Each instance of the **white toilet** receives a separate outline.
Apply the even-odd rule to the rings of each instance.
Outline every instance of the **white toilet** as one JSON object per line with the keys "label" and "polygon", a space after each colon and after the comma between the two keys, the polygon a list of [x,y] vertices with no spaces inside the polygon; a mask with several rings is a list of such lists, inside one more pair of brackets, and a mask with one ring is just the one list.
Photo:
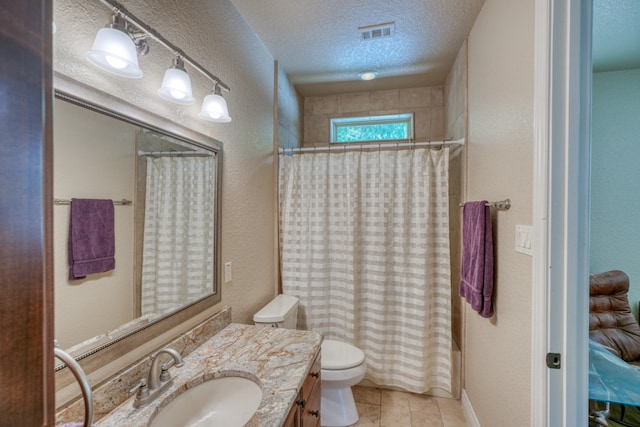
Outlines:
{"label": "white toilet", "polygon": [[[325,339],[321,346],[321,384],[322,388],[321,397],[321,422],[323,427],[342,427],[355,424],[359,418],[351,388],[363,379],[366,371],[365,358],[364,352],[353,345],[339,341]],[[280,294],[252,317],[257,326],[271,327],[280,327],[295,329],[297,324],[298,297]]]}

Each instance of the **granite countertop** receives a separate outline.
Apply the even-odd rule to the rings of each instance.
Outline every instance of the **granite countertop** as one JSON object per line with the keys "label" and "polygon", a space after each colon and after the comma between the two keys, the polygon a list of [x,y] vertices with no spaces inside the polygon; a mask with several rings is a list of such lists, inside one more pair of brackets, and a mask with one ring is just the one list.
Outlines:
{"label": "granite countertop", "polygon": [[148,405],[137,409],[133,408],[133,396],[95,424],[97,427],[146,426],[155,414],[183,391],[209,379],[233,375],[246,377],[255,381],[262,387],[263,398],[256,412],[246,425],[252,427],[277,427],[282,425],[291,407],[316,355],[320,350],[322,336],[317,332],[272,328],[257,327],[252,325],[231,324],[203,344],[184,358],[184,367],[169,369],[175,383]]}

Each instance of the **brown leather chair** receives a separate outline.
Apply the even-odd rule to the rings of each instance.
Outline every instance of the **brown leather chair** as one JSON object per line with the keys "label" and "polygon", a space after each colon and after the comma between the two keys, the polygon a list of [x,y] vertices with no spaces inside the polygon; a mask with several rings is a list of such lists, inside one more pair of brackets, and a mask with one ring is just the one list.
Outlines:
{"label": "brown leather chair", "polygon": [[619,357],[629,363],[640,366],[640,326],[637,320],[632,315],[627,295],[629,288],[629,277],[623,271],[614,270],[601,273],[590,274],[590,300],[589,333],[591,339],[607,347]]}
{"label": "brown leather chair", "polygon": [[[640,367],[640,325],[631,312],[628,300],[629,279],[626,273],[618,270],[606,271],[608,272],[590,274],[590,301],[589,332],[590,338],[606,347],[613,353],[628,363]],[[599,412],[593,412],[590,425],[597,425],[625,427],[640,426],[640,408],[616,404],[607,405],[607,409],[600,417]]]}

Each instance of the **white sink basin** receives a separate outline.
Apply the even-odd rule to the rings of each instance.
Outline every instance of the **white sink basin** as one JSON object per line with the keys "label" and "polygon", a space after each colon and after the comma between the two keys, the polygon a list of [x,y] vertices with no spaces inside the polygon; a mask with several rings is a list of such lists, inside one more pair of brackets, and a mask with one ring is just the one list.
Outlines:
{"label": "white sink basin", "polygon": [[193,427],[221,426],[230,427],[242,427],[253,415],[257,409],[262,399],[262,389],[254,381],[241,377],[230,376],[209,380],[185,391],[179,395],[160,411],[152,421],[151,427],[174,427],[178,426]]}

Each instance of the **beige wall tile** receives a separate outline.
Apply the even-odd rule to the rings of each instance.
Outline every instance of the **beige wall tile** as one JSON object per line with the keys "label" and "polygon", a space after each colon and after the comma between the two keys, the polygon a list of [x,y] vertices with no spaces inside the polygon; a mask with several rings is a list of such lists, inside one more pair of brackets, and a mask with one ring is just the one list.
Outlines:
{"label": "beige wall tile", "polygon": [[431,108],[421,108],[419,109],[415,109],[414,116],[414,137],[416,141],[425,140],[431,140]]}
{"label": "beige wall tile", "polygon": [[466,103],[466,78],[467,74],[466,59],[466,41],[459,51],[453,66],[448,75],[444,88],[446,119],[445,129],[447,138],[451,138],[456,139],[461,138],[465,135],[466,131],[465,127],[466,123],[465,117]]}
{"label": "beige wall tile", "polygon": [[316,138],[316,143],[323,143],[325,144],[329,142],[330,133],[329,128],[330,124],[330,120],[328,116],[319,116],[314,119],[313,127],[314,125],[314,134]]}
{"label": "beige wall tile", "polygon": [[305,115],[310,114],[312,114],[314,110],[316,101],[319,97],[305,97],[303,103],[303,107],[304,113]]}
{"label": "beige wall tile", "polygon": [[364,93],[354,93],[344,94],[339,96],[339,113],[362,112],[370,110],[369,98],[370,100],[370,95],[369,91]]}
{"label": "beige wall tile", "polygon": [[441,85],[437,87],[432,87],[431,90],[431,106],[444,106],[444,89]]}
{"label": "beige wall tile", "polygon": [[[413,111],[407,111],[407,109],[389,109],[385,110],[370,110],[365,114],[373,116],[386,115],[400,114],[409,113]],[[356,115],[362,115],[362,113],[360,113]]]}
{"label": "beige wall tile", "polygon": [[466,132],[465,125],[466,127],[466,117],[463,113],[456,118],[449,127],[445,127],[447,128],[446,137],[450,139],[456,139],[463,138]]}
{"label": "beige wall tile", "polygon": [[334,95],[334,96],[319,97],[315,98],[313,105],[313,114],[336,114],[339,110],[339,97]]}
{"label": "beige wall tile", "polygon": [[370,92],[369,105],[369,110],[382,110],[397,109],[400,105],[399,90],[388,90],[384,91]]}
{"label": "beige wall tile", "polygon": [[312,115],[305,116],[303,131],[303,146],[311,145],[313,140],[315,139],[313,121],[314,123],[314,116]]}
{"label": "beige wall tile", "polygon": [[445,118],[444,107],[431,107],[431,139],[440,139],[444,138],[444,120]]}
{"label": "beige wall tile", "polygon": [[401,106],[406,107],[423,107],[430,106],[431,102],[431,87],[421,87],[417,88],[400,89],[399,93],[399,101]]}
{"label": "beige wall tile", "polygon": [[355,117],[367,115],[380,115],[414,113],[414,135],[415,139],[430,140],[443,139],[445,126],[444,93],[444,86],[435,86],[396,90],[377,91],[326,96],[309,97],[304,100],[304,106],[303,145],[308,146],[320,144],[327,144],[329,139],[329,119],[336,117]]}

